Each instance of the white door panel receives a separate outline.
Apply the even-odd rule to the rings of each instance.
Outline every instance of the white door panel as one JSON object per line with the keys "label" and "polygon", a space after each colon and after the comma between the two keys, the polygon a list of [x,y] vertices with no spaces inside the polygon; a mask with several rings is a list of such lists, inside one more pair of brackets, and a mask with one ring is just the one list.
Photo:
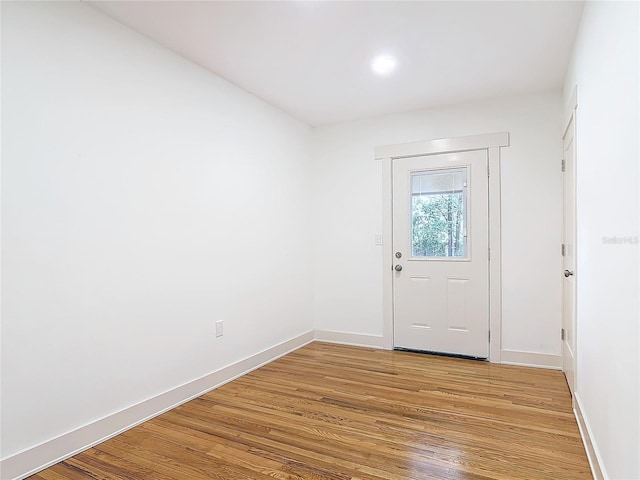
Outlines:
{"label": "white door panel", "polygon": [[488,243],[488,187],[486,150],[398,159],[393,162],[393,240],[395,268],[393,284],[394,294],[394,347],[464,355],[488,358],[489,301]]}
{"label": "white door panel", "polygon": [[563,369],[572,395],[575,387],[576,324],[575,303],[575,177],[575,159],[574,122],[573,117],[569,123],[563,140],[564,150],[563,197],[563,308],[563,332],[562,339],[563,361]]}

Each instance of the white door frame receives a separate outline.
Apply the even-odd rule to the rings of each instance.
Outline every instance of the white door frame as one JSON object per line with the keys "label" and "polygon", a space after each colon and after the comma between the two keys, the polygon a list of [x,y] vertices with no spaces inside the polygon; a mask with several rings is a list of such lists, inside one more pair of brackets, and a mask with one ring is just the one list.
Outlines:
{"label": "white door frame", "polygon": [[487,150],[488,158],[489,190],[489,246],[491,254],[489,270],[490,279],[489,284],[490,293],[489,304],[490,326],[490,336],[489,361],[499,363],[501,358],[501,221],[500,184],[500,148],[509,146],[509,132],[497,133],[442,139],[375,147],[375,158],[382,162],[383,261],[383,348],[392,350],[394,346],[393,333],[393,252],[392,236],[393,230],[392,205],[392,168],[394,159],[435,154],[439,154],[478,150]]}

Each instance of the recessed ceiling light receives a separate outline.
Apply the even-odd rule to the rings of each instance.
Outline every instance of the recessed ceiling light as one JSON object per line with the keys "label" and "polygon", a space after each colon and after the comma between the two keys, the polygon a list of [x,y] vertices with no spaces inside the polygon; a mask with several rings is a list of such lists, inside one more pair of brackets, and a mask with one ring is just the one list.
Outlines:
{"label": "recessed ceiling light", "polygon": [[374,58],[371,63],[371,67],[374,73],[384,76],[384,75],[388,75],[394,71],[397,65],[397,61],[394,57],[387,55],[381,55]]}

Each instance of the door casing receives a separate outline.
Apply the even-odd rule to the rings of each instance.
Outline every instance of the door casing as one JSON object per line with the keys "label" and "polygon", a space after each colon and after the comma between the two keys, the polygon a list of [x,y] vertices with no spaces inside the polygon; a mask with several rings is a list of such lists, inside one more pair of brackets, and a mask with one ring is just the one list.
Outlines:
{"label": "door casing", "polygon": [[383,261],[383,345],[385,349],[393,349],[393,246],[392,242],[393,226],[393,194],[392,168],[394,159],[427,155],[479,150],[486,150],[488,158],[489,192],[489,246],[490,250],[489,287],[490,344],[489,349],[489,361],[494,362],[501,362],[501,213],[500,190],[500,148],[509,146],[509,132],[495,133],[433,140],[375,147],[375,157],[382,165]]}

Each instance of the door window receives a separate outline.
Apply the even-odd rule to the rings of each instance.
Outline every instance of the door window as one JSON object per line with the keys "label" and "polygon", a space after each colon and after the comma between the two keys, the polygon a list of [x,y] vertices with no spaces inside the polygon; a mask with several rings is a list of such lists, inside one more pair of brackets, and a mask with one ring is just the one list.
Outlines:
{"label": "door window", "polygon": [[447,169],[415,172],[411,172],[411,227],[412,257],[467,259],[467,195],[468,167],[460,167],[453,169]]}

